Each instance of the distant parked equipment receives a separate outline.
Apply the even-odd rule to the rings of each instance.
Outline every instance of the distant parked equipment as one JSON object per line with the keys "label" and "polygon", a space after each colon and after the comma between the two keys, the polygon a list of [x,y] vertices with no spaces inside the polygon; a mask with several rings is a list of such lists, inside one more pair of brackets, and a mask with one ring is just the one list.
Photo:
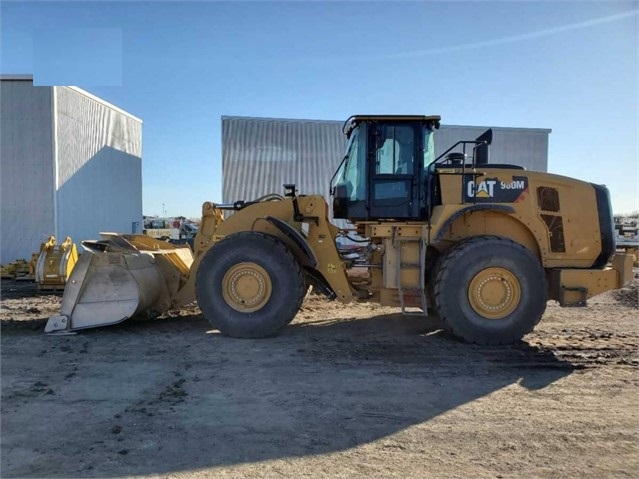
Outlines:
{"label": "distant parked equipment", "polygon": [[15,263],[15,269],[13,274],[13,278],[17,281],[35,281],[35,273],[37,262],[40,254],[41,253],[37,252],[32,254],[31,259],[29,262],[23,259],[17,260]]}
{"label": "distant parked equipment", "polygon": [[0,278],[5,279],[13,279],[15,271],[15,267],[14,263],[9,263],[5,265],[0,265]]}
{"label": "distant parked equipment", "polygon": [[4,279],[26,280],[33,279],[28,277],[30,271],[29,267],[29,263],[24,259],[19,259],[15,261],[4,265],[0,265],[0,276]]}
{"label": "distant parked equipment", "polygon": [[615,224],[616,238],[617,246],[624,246],[639,247],[639,227],[636,221],[628,221],[626,222],[618,222]]}
{"label": "distant parked equipment", "polygon": [[628,219],[615,222],[616,242],[617,250],[622,250],[631,255],[632,254],[634,266],[639,267],[639,227],[637,219]]}
{"label": "distant parked equipment", "polygon": [[163,240],[186,240],[194,238],[198,229],[196,225],[183,217],[162,218],[158,217],[152,217],[144,216],[144,234],[153,238]]}

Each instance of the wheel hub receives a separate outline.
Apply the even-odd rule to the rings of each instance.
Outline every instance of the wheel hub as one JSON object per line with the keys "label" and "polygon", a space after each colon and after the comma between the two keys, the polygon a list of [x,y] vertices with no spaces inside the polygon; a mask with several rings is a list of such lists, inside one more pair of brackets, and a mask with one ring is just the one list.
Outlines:
{"label": "wheel hub", "polygon": [[521,289],[520,284],[516,276],[506,269],[499,267],[491,267],[478,272],[472,280],[469,286],[468,293],[468,297],[471,307],[480,315],[487,319],[503,319],[516,310],[520,302],[521,296]]}
{"label": "wheel hub", "polygon": [[223,297],[229,306],[238,311],[247,313],[256,311],[264,307],[270,298],[272,291],[272,284],[269,275],[266,270],[256,263],[250,262],[243,262],[235,265],[227,270],[223,278],[223,288],[222,286]]}

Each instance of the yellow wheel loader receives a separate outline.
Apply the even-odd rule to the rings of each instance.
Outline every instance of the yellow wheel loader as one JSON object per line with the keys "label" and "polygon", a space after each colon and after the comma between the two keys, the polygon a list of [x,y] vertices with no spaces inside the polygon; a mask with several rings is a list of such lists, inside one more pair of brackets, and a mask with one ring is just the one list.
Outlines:
{"label": "yellow wheel loader", "polygon": [[[232,337],[259,338],[274,335],[293,320],[309,287],[343,303],[358,301],[398,307],[405,313],[438,315],[447,329],[462,339],[481,344],[502,344],[518,341],[540,321],[549,298],[565,306],[585,306],[588,298],[608,290],[622,287],[632,280],[632,257],[621,254],[615,255],[614,227],[608,191],[605,187],[565,177],[526,170],[516,165],[489,163],[490,129],[476,139],[458,142],[436,158],[434,144],[440,116],[377,116],[351,116],[343,126],[349,145],[331,184],[333,218],[351,220],[354,230],[341,230],[329,222],[328,202],[320,195],[298,196],[294,185],[285,185],[286,196],[270,195],[256,200],[222,204],[204,203],[201,226],[195,239],[193,251],[141,236],[111,236],[84,246],[94,252],[83,255],[72,274],[63,298],[61,315],[51,318],[45,330],[50,333],[63,333],[85,328],[117,323],[134,316],[149,317],[197,300],[205,318],[219,331]],[[225,220],[222,212],[232,212]]]}

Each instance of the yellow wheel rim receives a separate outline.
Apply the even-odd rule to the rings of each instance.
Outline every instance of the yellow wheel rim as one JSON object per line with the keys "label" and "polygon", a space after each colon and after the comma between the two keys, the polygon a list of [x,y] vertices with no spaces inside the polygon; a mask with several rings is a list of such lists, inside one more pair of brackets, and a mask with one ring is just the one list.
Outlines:
{"label": "yellow wheel rim", "polygon": [[491,267],[478,272],[471,281],[468,291],[468,298],[471,306],[478,314],[487,319],[493,319],[498,320],[506,317],[518,308],[521,298],[521,288],[518,279],[509,271],[503,268],[497,267]]}
{"label": "yellow wheel rim", "polygon": [[227,304],[234,309],[241,312],[248,313],[256,311],[262,308],[269,301],[272,291],[272,284],[269,275],[266,270],[256,263],[250,262],[242,262],[232,267],[224,274],[222,288],[223,296]]}

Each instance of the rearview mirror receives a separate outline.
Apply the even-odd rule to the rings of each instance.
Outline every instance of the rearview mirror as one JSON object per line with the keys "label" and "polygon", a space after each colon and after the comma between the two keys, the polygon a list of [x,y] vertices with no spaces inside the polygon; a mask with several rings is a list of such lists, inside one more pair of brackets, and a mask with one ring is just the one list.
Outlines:
{"label": "rearview mirror", "polygon": [[493,137],[493,132],[491,128],[482,133],[479,137],[475,138],[477,142],[484,142],[488,145],[491,145]]}

